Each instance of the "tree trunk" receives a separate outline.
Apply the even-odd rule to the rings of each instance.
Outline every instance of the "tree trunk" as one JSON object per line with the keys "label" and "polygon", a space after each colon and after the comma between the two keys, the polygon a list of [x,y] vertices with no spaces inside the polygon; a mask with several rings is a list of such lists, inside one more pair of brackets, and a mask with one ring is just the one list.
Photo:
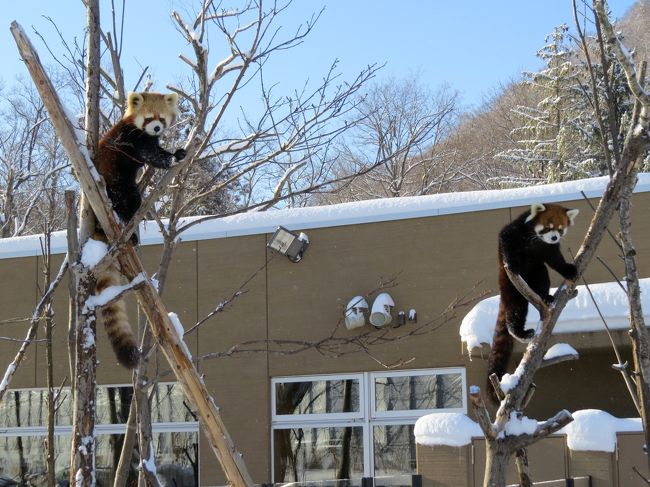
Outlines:
{"label": "tree trunk", "polygon": [[498,441],[486,441],[486,466],[483,487],[504,487],[506,484],[506,476],[507,468],[511,453],[503,448],[502,442]]}
{"label": "tree trunk", "polygon": [[[71,466],[70,471],[70,484],[79,487],[95,487],[95,446],[96,382],[96,317],[93,308],[80,312],[77,317],[76,366],[76,383],[73,392],[73,408],[74,414],[73,421]],[[71,266],[77,277],[77,289],[76,293],[77,309],[84,310],[84,305],[95,288],[95,281],[88,269],[78,266]]]}

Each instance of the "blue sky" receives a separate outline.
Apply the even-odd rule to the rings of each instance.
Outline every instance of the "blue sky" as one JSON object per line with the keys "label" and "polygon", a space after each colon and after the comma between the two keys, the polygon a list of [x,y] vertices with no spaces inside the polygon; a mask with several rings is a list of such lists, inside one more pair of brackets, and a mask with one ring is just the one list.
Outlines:
{"label": "blue sky", "polygon": [[[323,7],[326,7],[314,31],[303,44],[290,51],[279,53],[267,67],[265,78],[278,84],[278,90],[290,91],[301,86],[306,79],[318,80],[326,73],[331,63],[337,58],[343,79],[351,79],[370,63],[386,63],[377,79],[409,77],[417,73],[421,83],[433,89],[446,83],[460,92],[465,108],[478,106],[485,95],[499,84],[519,75],[522,70],[537,69],[540,65],[534,54],[543,45],[545,36],[561,23],[573,23],[571,0],[498,0],[493,2],[461,0],[413,0],[409,1],[355,0],[296,0],[279,19],[284,33],[289,33]],[[128,0],[123,59],[128,87],[136,81],[140,65],[150,65],[158,90],[163,90],[166,83],[176,81],[187,68],[176,56],[187,49],[174,29],[169,13],[173,9],[184,12],[191,0]],[[85,15],[80,0],[4,0],[0,15],[0,42],[3,68],[0,73],[0,80],[9,86],[17,74],[27,76],[9,32],[9,23],[15,19],[25,28],[46,63],[54,62],[33,32],[34,27],[47,38],[51,49],[58,53],[61,47],[56,33],[44,16],[52,17],[68,40],[81,36]],[[631,0],[613,0],[608,3],[615,17],[620,17],[635,3]],[[216,54],[224,45],[215,35],[212,64],[218,61]],[[110,2],[103,0],[104,19],[108,20]],[[244,105],[251,100],[239,100]]]}

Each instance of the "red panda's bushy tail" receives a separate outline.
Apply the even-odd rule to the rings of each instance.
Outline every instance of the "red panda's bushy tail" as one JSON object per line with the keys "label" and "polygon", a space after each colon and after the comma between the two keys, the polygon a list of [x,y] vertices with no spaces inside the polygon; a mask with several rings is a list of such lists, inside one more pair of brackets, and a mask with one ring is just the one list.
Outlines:
{"label": "red panda's bushy tail", "polygon": [[[130,369],[134,369],[138,364],[140,354],[136,338],[128,321],[125,304],[123,300],[119,300],[103,307],[100,312],[101,321],[103,321],[109,339],[120,364]],[[119,271],[114,267],[112,267],[98,277],[96,285],[96,292],[99,293],[108,287],[120,284],[120,276]]]}
{"label": "red panda's bushy tail", "polygon": [[495,404],[499,402],[493,387],[489,378],[492,374],[496,374],[499,379],[506,373],[508,363],[513,351],[514,343],[513,338],[510,334],[507,327],[505,309],[502,303],[500,303],[495,329],[491,351],[488,360],[488,368],[486,390],[486,395]]}

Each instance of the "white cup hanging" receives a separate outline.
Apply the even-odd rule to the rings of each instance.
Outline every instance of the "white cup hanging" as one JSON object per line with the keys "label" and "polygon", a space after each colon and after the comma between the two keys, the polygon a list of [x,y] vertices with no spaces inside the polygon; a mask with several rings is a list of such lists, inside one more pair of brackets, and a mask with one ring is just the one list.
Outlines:
{"label": "white cup hanging", "polygon": [[395,306],[393,299],[388,293],[380,293],[376,298],[372,306],[370,317],[370,323],[376,327],[381,327],[389,324],[392,320],[391,309]]}
{"label": "white cup hanging", "polygon": [[346,308],[345,317],[345,325],[348,330],[351,330],[363,326],[366,321],[366,316],[369,307],[367,301],[361,296],[356,296],[350,300]]}

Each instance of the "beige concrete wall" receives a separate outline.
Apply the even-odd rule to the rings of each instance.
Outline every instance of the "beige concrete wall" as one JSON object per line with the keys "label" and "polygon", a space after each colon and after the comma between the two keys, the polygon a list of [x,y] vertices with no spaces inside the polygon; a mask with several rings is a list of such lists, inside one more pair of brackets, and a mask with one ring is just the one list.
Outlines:
{"label": "beige concrete wall", "polygon": [[[241,288],[242,294],[233,300],[224,310],[197,330],[198,356],[226,351],[235,345],[251,341],[259,341],[252,347],[266,351],[267,326],[266,295],[266,270],[264,266],[266,259],[266,240],[264,234],[221,240],[207,240],[198,242],[198,299],[199,319],[203,318],[220,303],[230,298]],[[208,360],[200,364],[200,370],[220,409],[229,432],[240,451],[254,480],[259,483],[270,482],[270,385],[266,353],[256,352]],[[213,454],[206,441],[201,442],[201,485],[224,485],[225,481]]]}
{"label": "beige concrete wall", "polygon": [[[611,453],[595,451],[573,451],[568,449],[565,436],[552,436],[539,441],[528,448],[530,473],[534,483],[546,486],[555,485],[547,482],[568,478],[574,479],[574,484],[597,487],[633,487],[647,485],[633,469],[635,468],[647,478],[648,474],[647,458],[643,452],[644,437],[642,433],[618,433],[616,452]],[[473,439],[472,444],[460,448],[440,446],[429,446],[417,445],[418,473],[423,476],[423,485],[439,487],[482,487],[485,468],[485,443],[483,439]],[[519,485],[513,458],[508,467],[507,484]],[[464,475],[469,470],[470,476]]]}
{"label": "beige concrete wall", "polygon": [[[426,334],[377,346],[371,351],[374,357],[361,353],[345,355],[332,360],[313,352],[290,357],[270,356],[271,376],[314,373],[376,370],[381,367],[374,358],[386,364],[409,360],[408,368],[458,366],[466,363],[458,336],[459,319],[470,307],[459,309],[455,317],[444,321],[439,317],[457,297],[470,293],[478,282],[480,291],[492,288],[496,273],[496,249],[486,253],[483,235],[494,235],[509,218],[509,210],[494,210],[483,214],[475,213],[312,230],[308,232],[312,244],[301,264],[293,264],[285,259],[275,259],[269,266],[268,294],[270,338],[316,340],[335,332],[343,337],[356,335],[356,331],[347,332],[340,322],[346,305],[353,296],[366,294],[379,287],[382,282],[394,279],[394,286],[387,290],[396,303],[394,311],[416,309],[418,314],[418,325]],[[388,331],[389,337],[407,334],[417,327],[408,323],[405,328]]]}
{"label": "beige concrete wall", "polygon": [[[31,316],[37,300],[37,290],[36,283],[42,283],[40,270],[36,258],[19,258],[8,260],[0,260],[0,297],[1,301],[0,308],[0,336],[23,341],[29,324],[25,319]],[[27,351],[23,364],[15,373],[13,380],[12,387],[35,387],[37,380],[37,369],[39,364],[37,347],[32,345]],[[19,341],[0,340],[0,355],[3,359],[2,371],[9,364],[22,345]]]}
{"label": "beige concrete wall", "polygon": [[[175,253],[163,298],[169,309],[177,313],[187,329],[243,285],[242,294],[223,312],[186,337],[189,348],[197,356],[224,351],[241,342],[288,339],[309,342],[329,336],[350,337],[356,333],[345,330],[341,321],[346,304],[354,295],[367,294],[392,278],[394,286],[387,289],[396,302],[395,311],[413,308],[418,311],[418,325],[407,324],[404,328],[387,330],[388,339],[419,331],[424,333],[373,347],[370,353],[341,354],[343,349],[331,349],[329,356],[313,350],[293,355],[267,354],[263,343],[260,352],[204,361],[199,367],[256,482],[270,482],[270,378],[275,376],[381,370],[381,364],[408,363],[398,368],[466,367],[468,384],[485,385],[486,361],[478,357],[470,361],[462,351],[458,333],[459,322],[470,307],[461,307],[445,321],[439,317],[457,297],[485,292],[496,294],[496,237],[500,228],[525,208],[506,208],[472,213],[306,230],[312,242],[303,261],[296,264],[266,251],[267,234],[181,243]],[[562,409],[602,408],[620,417],[635,414],[618,374],[609,368],[614,359],[603,332],[557,337],[582,351],[582,359],[541,371],[536,380],[538,390],[527,412],[531,417],[544,418]],[[0,320],[30,315],[36,300],[40,262],[39,258],[0,259],[0,271],[4,277],[0,282]],[[641,276],[650,276],[650,193],[634,196],[633,227]],[[56,294],[55,371],[57,384],[69,375],[67,361],[67,286],[63,286]],[[11,387],[45,386],[44,344],[31,346],[25,361]],[[130,383],[130,373],[117,366],[103,330],[98,330],[99,376],[102,383]],[[576,253],[592,212],[584,201],[564,204],[582,210],[563,247]],[[224,480],[206,445],[202,444],[202,484],[220,484]],[[617,249],[607,235],[598,253],[618,275],[623,275]],[[139,250],[148,271],[157,268],[161,246],[144,246]],[[585,274],[590,283],[612,280],[607,268],[594,261]],[[3,325],[3,336],[24,337],[25,324]],[[12,357],[20,344],[0,340],[0,354]],[[629,358],[625,332],[616,332],[616,338]],[[131,315],[137,323],[137,311],[131,299]],[[56,271],[62,256],[56,256],[53,267]],[[561,279],[552,272],[554,285]]]}

